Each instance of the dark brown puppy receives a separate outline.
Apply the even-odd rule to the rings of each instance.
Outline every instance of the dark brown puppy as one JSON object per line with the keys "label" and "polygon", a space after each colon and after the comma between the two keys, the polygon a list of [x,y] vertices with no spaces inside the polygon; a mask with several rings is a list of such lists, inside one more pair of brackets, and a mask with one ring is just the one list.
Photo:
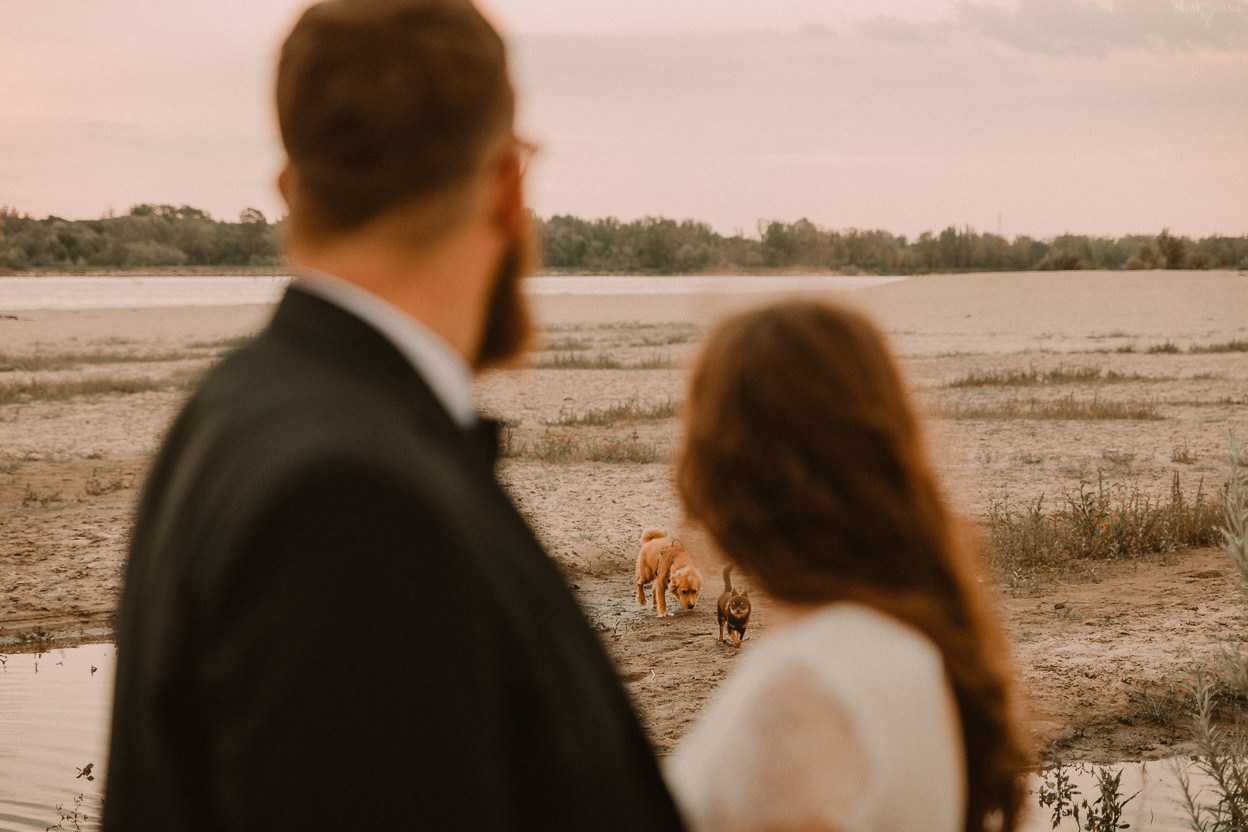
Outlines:
{"label": "dark brown puppy", "polygon": [[724,590],[717,602],[717,614],[719,626],[719,640],[723,642],[725,626],[734,645],[740,647],[752,610],[748,590],[734,589],[731,584],[731,574],[733,567],[730,565],[723,568]]}

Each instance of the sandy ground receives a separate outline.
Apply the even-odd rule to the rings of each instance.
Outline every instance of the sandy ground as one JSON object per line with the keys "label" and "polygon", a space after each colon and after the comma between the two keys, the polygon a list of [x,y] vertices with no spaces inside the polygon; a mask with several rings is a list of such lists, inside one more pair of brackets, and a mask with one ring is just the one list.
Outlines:
{"label": "sandy ground", "polygon": [[[1248,339],[1248,278],[1231,273],[1063,273],[926,277],[856,291],[841,298],[868,310],[889,333],[920,405],[929,416],[932,449],[955,506],[977,520],[992,500],[1055,501],[1082,480],[1167,494],[1176,471],[1185,492],[1218,490],[1229,431],[1248,437],[1248,353],[1187,353],[1188,347]],[[760,295],[546,296],[534,299],[547,339],[533,369],[493,373],[479,384],[480,405],[512,424],[511,453],[498,474],[562,567],[616,662],[661,753],[671,748],[739,656],[768,635],[767,599],[759,599],[746,643],[740,650],[716,643],[717,558],[710,544],[682,522],[666,459],[679,440],[679,422],[662,406],[681,402],[688,364],[707,325],[722,314],[763,299]],[[108,638],[133,505],[149,458],[196,375],[266,320],[265,307],[0,312],[0,391],[33,382],[157,380],[140,393],[24,394],[0,403],[0,650]],[[1248,641],[1244,602],[1226,576],[1221,554],[1208,550],[1104,565],[1071,578],[1015,582],[997,593],[1028,701],[1028,723],[1043,754],[1100,761],[1166,756],[1180,749],[1185,730],[1176,705],[1196,663],[1213,661],[1216,640]],[[666,525],[693,542],[708,575],[703,604],[663,621],[635,603],[631,571],[640,531]],[[1161,419],[1053,420],[999,417],[953,418],[969,410],[1069,399],[1150,406]],[[1022,387],[960,388],[948,383],[972,373],[1060,369],[1099,369],[1097,381]],[[648,462],[553,462],[558,449],[631,454]],[[628,402],[659,414],[586,426],[587,416]],[[571,357],[592,368],[565,369],[540,366]],[[1147,352],[1169,341],[1179,353]]]}

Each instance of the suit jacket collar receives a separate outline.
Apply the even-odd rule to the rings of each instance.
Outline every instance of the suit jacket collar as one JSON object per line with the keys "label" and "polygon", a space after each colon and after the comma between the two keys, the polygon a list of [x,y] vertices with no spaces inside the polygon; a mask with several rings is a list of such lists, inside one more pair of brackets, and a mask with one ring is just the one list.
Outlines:
{"label": "suit jacket collar", "polygon": [[382,298],[337,276],[297,265],[295,286],[300,290],[322,298],[340,307],[369,325],[393,344],[415,368],[444,407],[461,427],[469,429],[477,420],[472,391],[472,373],[466,361],[444,338],[421,322]]}
{"label": "suit jacket collar", "polygon": [[274,335],[302,350],[313,354],[328,366],[335,366],[393,399],[410,414],[415,424],[443,437],[476,462],[493,465],[497,447],[496,425],[491,420],[466,430],[458,424],[405,355],[387,338],[368,323],[330,301],[301,289],[296,285],[287,290],[268,328]]}

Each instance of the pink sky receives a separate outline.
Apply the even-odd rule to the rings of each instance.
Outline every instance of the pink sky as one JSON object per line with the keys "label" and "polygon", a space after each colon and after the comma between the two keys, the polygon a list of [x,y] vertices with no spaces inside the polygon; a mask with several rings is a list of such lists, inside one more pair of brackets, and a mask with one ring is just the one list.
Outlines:
{"label": "pink sky", "polygon": [[[707,220],[720,231],[753,233],[758,219],[809,220],[827,227],[882,228],[911,235],[957,223],[1017,235],[1156,233],[1165,225],[1182,234],[1248,234],[1248,2],[1184,3],[1169,0],[970,2],[779,0],[490,0],[489,9],[511,36],[524,130],[544,146],[532,173],[532,201],[538,213],[631,218],[654,215]],[[40,216],[92,217],[141,202],[190,204],[225,219],[252,205],[275,217],[282,208],[272,183],[281,160],[270,105],[272,65],[278,42],[303,4],[286,0],[192,3],[185,0],[5,0],[0,10],[0,203]]]}

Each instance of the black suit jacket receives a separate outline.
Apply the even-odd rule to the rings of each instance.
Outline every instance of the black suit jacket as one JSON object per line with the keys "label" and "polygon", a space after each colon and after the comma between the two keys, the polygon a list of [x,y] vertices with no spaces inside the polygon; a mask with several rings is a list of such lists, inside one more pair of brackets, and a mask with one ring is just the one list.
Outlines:
{"label": "black suit jacket", "polygon": [[493,477],[488,456],[455,425],[408,362],[377,331],[332,304],[292,288],[266,331],[213,372],[176,420],[150,474],[135,527],[117,628],[118,666],[103,826],[107,832],[191,830],[442,829],[627,830],[680,828],[676,812],[618,679],[560,576]]}

